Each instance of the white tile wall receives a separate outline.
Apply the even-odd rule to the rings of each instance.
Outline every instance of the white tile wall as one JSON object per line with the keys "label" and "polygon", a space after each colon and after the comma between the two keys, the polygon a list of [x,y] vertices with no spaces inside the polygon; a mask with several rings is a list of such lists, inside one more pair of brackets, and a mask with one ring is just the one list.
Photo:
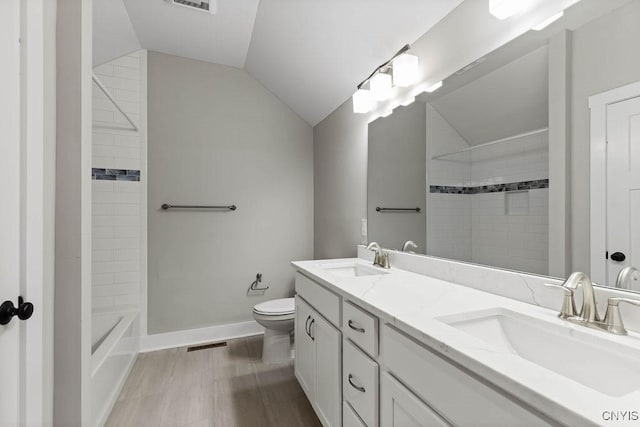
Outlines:
{"label": "white tile wall", "polygon": [[434,256],[465,261],[472,261],[472,245],[471,199],[468,195],[432,193],[428,195],[428,224],[427,228],[428,244],[427,253]]}
{"label": "white tile wall", "polygon": [[521,193],[528,198],[528,214],[507,215],[506,202],[507,193],[489,193],[468,195],[471,201],[471,232],[472,262],[540,274],[548,274],[548,189],[536,189]]}
{"label": "white tile wall", "polygon": [[[142,229],[144,208],[146,196],[141,189],[146,176],[146,168],[142,163],[145,157],[146,146],[143,133],[129,130],[128,122],[94,84],[93,99],[94,128],[93,133],[93,168],[132,169],[141,171],[141,182],[93,180],[92,184],[93,210],[92,217],[93,269],[92,273],[93,309],[102,311],[127,306],[141,306],[141,281],[143,265],[142,259],[145,236]],[[93,71],[139,127],[143,127],[142,118],[142,108],[146,102],[145,93],[140,85],[143,80],[145,52],[139,51],[98,67]]]}
{"label": "white tile wall", "polygon": [[[548,274],[548,189],[539,189],[517,194],[509,212],[505,193],[489,193],[469,195],[428,193],[427,239],[428,253],[435,256],[541,274]],[[463,186],[476,186],[535,180],[548,178],[548,132],[522,137],[504,144],[500,144],[443,160],[431,160],[434,155],[449,153],[468,147],[458,133],[432,108],[427,108],[427,115],[427,143],[431,145],[428,150],[428,185]]]}

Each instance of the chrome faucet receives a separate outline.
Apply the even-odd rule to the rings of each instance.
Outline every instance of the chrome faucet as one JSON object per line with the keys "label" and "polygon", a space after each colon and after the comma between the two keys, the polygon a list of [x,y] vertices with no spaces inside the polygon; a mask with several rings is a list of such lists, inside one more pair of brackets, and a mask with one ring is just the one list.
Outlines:
{"label": "chrome faucet", "polygon": [[[586,273],[574,272],[570,276],[562,285],[548,284],[544,285],[564,290],[564,298],[561,310],[558,316],[568,321],[592,328],[604,330],[617,335],[627,335],[627,331],[624,327],[619,309],[619,303],[623,302],[635,305],[640,306],[640,300],[614,297],[609,298],[606,313],[603,320],[600,319],[597,309],[593,285]],[[578,315],[576,311],[574,296],[574,292],[580,284],[582,285],[583,299],[583,305]],[[624,278],[634,273],[633,271],[626,271]],[[622,271],[618,278],[620,281],[622,275]]]}
{"label": "chrome faucet", "polygon": [[414,250],[418,248],[418,245],[414,242],[412,240],[408,240],[403,244],[402,249],[403,252],[409,252],[413,253],[413,249]]}
{"label": "chrome faucet", "polygon": [[640,281],[640,271],[636,268],[631,266],[627,266],[619,272],[616,282],[616,288],[632,290],[636,287],[631,285],[632,280],[635,281]]}
{"label": "chrome faucet", "polygon": [[389,257],[388,259],[388,254],[383,251],[383,250],[377,242],[371,242],[367,247],[368,251],[369,250],[375,251],[374,262],[373,260],[373,265],[388,269],[390,268]]}
{"label": "chrome faucet", "polygon": [[593,285],[589,277],[585,273],[579,272],[573,272],[563,284],[563,286],[574,291],[578,288],[579,285],[582,285],[583,301],[583,305],[579,315],[578,313],[579,318],[586,322],[593,322],[600,321],[597,310]]}

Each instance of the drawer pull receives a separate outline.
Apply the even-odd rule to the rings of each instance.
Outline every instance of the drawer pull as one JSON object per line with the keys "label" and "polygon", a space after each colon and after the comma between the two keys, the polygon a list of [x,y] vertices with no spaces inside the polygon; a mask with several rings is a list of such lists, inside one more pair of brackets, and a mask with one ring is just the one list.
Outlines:
{"label": "drawer pull", "polygon": [[313,335],[311,335],[311,329],[315,322],[315,319],[311,318],[311,322],[309,324],[309,328],[308,326],[309,332],[309,337],[313,340],[311,341],[315,341],[315,336]]}
{"label": "drawer pull", "polygon": [[357,326],[355,326],[356,324],[351,320],[348,321],[348,326],[353,330],[360,333],[365,333],[365,329],[361,327]]}
{"label": "drawer pull", "polygon": [[350,374],[348,376],[348,381],[351,386],[358,391],[364,393],[366,392],[366,389],[364,387],[354,384],[353,380],[352,382],[353,376],[354,375]]}

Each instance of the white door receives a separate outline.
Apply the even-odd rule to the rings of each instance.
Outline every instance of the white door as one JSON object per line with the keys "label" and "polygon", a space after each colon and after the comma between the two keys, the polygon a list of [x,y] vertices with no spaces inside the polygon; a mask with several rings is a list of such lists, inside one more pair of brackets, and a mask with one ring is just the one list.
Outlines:
{"label": "white door", "polygon": [[[20,205],[20,180],[15,178],[20,176],[20,65],[20,6],[18,1],[10,0],[1,0],[0,5],[0,57],[3,63],[0,67],[0,169],[3,178],[0,184],[2,203],[0,219],[0,303],[6,300],[13,300],[15,304],[20,291]],[[12,321],[6,325],[0,325],[0,402],[0,424],[17,425],[19,421],[19,369],[21,322]]]}
{"label": "white door", "polygon": [[620,270],[629,265],[640,268],[640,98],[634,98],[619,103],[611,104],[607,107],[607,252],[607,286],[615,286],[617,276]]}
{"label": "white door", "polygon": [[[44,47],[43,0],[0,0],[0,105],[0,170],[3,176],[0,185],[0,309],[0,426],[38,426],[47,424],[50,417],[44,414],[50,394],[44,383],[51,385],[43,373],[45,356],[43,332],[44,317],[43,313],[44,241],[44,114]],[[30,304],[19,305],[19,295],[33,301],[36,307],[34,314]]]}

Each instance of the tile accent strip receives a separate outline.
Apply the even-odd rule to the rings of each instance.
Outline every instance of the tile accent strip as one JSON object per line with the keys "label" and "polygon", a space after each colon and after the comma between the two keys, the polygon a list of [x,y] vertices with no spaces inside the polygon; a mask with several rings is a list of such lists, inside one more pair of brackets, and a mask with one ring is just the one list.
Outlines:
{"label": "tile accent strip", "polygon": [[430,186],[430,193],[455,194],[476,194],[500,192],[518,191],[549,188],[549,179],[540,179],[542,180],[537,180],[500,184],[496,184],[472,187],[454,186]]}
{"label": "tile accent strip", "polygon": [[125,181],[140,181],[140,170],[111,169],[97,168],[92,168],[92,179],[97,180]]}

